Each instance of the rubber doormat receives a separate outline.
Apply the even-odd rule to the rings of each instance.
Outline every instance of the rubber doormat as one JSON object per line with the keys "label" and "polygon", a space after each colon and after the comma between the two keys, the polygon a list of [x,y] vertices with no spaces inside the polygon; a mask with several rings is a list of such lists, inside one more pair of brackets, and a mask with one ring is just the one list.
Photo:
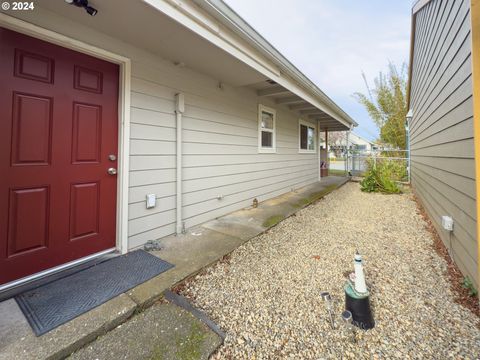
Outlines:
{"label": "rubber doormat", "polygon": [[140,284],[175,266],[157,257],[142,250],[138,250],[127,254],[119,256],[39,287],[25,292],[15,297],[17,302],[37,336],[41,335],[63,324],[88,311]]}

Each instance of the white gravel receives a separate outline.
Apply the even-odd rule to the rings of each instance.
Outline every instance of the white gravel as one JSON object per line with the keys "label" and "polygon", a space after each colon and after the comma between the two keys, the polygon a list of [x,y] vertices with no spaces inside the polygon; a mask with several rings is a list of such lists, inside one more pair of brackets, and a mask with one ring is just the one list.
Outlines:
{"label": "white gravel", "polygon": [[[361,193],[358,184],[350,183],[282,222],[268,232],[253,239],[233,252],[230,260],[214,265],[187,285],[183,293],[199,308],[203,310],[227,332],[227,339],[213,359],[259,359],[276,358],[307,359],[330,358],[428,358],[437,359],[480,358],[480,320],[469,311],[455,303],[445,275],[446,263],[432,249],[432,239],[410,195],[386,195]],[[370,286],[376,326],[373,330],[357,332],[357,345],[352,343],[338,320],[344,305],[344,273],[353,271],[353,257],[356,247],[364,255],[367,280]],[[326,310],[319,295],[321,291],[330,291],[336,301],[337,330],[331,330],[327,320]]]}

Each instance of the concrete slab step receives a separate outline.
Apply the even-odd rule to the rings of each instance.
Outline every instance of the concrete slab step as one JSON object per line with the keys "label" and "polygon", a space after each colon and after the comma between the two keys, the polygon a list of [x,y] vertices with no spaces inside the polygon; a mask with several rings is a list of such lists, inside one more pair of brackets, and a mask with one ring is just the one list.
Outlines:
{"label": "concrete slab step", "polygon": [[201,321],[185,310],[171,303],[156,303],[151,307],[124,324],[116,328],[93,343],[76,352],[71,356],[71,360],[89,360],[93,359],[104,360],[111,360],[128,359],[132,360],[155,359],[163,360],[176,359],[208,359],[222,342],[221,338]]}

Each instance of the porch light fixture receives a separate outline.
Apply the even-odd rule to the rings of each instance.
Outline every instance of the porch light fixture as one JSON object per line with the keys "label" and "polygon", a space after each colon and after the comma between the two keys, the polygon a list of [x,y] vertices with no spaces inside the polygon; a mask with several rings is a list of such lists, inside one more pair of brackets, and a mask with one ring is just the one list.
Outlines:
{"label": "porch light fixture", "polygon": [[65,2],[71,5],[74,5],[78,7],[84,8],[87,13],[92,16],[94,16],[96,15],[98,11],[94,8],[91,6],[89,6],[89,4],[88,0],[65,0]]}

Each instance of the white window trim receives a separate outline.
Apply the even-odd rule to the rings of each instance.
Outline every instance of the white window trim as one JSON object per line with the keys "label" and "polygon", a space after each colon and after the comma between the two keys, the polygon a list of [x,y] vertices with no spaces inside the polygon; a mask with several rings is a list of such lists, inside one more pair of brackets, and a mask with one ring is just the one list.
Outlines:
{"label": "white window trim", "polygon": [[[263,105],[259,103],[258,110],[258,153],[276,153],[276,110]],[[262,111],[269,113],[273,115],[273,131],[262,129],[261,123],[262,121]],[[272,147],[262,147],[262,131],[272,132]]]}
{"label": "white window trim", "polygon": [[[309,153],[313,154],[317,153],[317,125],[299,118],[298,124],[298,153]],[[301,125],[303,125],[314,129],[314,150],[302,149],[301,148]]]}

